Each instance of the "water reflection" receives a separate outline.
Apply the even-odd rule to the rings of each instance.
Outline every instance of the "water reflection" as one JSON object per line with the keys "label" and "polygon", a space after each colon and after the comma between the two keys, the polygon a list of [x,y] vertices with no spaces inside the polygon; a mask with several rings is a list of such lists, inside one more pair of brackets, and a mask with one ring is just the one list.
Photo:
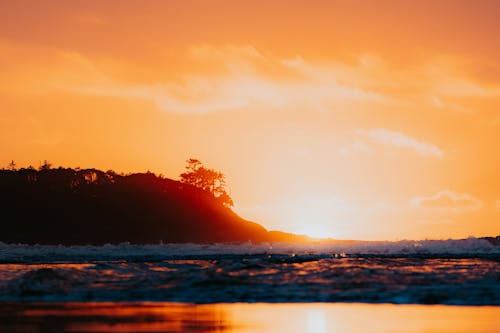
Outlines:
{"label": "water reflection", "polygon": [[0,303],[0,332],[187,332],[309,332],[313,333],[332,332],[382,332],[386,333],[407,332],[459,333],[464,332],[492,332],[499,331],[498,319],[500,315],[500,307],[486,307],[372,304],[323,304],[315,303],[293,304],[250,304],[246,303],[194,305],[182,303]]}

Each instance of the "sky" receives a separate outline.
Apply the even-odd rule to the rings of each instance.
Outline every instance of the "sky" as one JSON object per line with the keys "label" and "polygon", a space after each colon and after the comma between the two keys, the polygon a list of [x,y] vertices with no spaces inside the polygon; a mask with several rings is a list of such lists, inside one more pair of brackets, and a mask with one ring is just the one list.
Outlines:
{"label": "sky", "polygon": [[237,213],[268,228],[320,237],[375,240],[459,238],[500,234],[500,24],[500,1],[429,0],[425,1],[330,1],[310,0],[242,1],[232,0],[194,1],[46,1],[0,0],[0,165],[6,167],[12,159],[20,166],[39,166],[45,159],[58,166],[110,169],[120,172],[143,172],[148,170],[176,179],[190,157],[225,173]]}

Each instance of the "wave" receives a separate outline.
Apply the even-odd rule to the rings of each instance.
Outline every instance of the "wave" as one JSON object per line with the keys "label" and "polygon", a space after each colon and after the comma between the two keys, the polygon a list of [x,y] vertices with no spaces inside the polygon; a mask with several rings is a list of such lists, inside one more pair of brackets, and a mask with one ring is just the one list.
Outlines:
{"label": "wave", "polygon": [[500,246],[496,246],[485,239],[471,237],[466,239],[456,240],[431,240],[373,241],[336,241],[305,244],[293,243],[259,243],[245,242],[241,243],[185,244],[160,244],[138,245],[123,243],[115,245],[109,244],[98,246],[91,245],[79,246],[47,245],[8,244],[0,242],[0,263],[9,263],[76,261],[123,260],[160,260],[172,258],[190,257],[235,256],[281,255],[290,256],[329,256],[338,257],[375,256],[410,257],[414,256],[425,257],[453,257],[496,256],[500,255]]}
{"label": "wave", "polygon": [[140,245],[125,244],[97,246],[57,246],[10,244],[0,243],[0,302],[79,301],[157,301],[203,303],[236,302],[343,302],[490,305],[499,305],[500,295],[499,275],[500,248],[484,239],[471,238],[463,240],[376,242],[338,242],[307,244],[277,243],[168,244]]}

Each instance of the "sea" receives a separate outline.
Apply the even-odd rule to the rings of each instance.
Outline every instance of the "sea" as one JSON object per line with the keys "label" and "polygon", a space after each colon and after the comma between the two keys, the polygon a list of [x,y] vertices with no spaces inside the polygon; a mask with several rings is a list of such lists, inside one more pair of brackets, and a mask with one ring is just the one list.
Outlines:
{"label": "sea", "polygon": [[306,244],[282,243],[164,244],[144,245],[124,244],[96,246],[61,246],[10,244],[0,243],[0,332],[362,332],[500,332],[500,248],[484,239],[470,237],[462,240],[435,240],[384,242],[322,242]]}

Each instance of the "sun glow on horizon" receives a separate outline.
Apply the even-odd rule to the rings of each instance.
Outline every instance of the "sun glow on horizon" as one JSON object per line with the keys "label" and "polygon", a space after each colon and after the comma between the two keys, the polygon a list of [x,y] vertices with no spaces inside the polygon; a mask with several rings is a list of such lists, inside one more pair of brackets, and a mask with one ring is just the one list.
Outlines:
{"label": "sun glow on horizon", "polygon": [[[286,208],[288,217],[287,221],[289,225],[290,230],[298,234],[303,234],[315,238],[338,238],[338,228],[342,221],[339,220],[339,212],[343,209],[342,205],[343,203],[333,198],[322,198],[312,196],[305,197],[296,202],[292,203]],[[332,231],[337,230],[337,232]]]}

